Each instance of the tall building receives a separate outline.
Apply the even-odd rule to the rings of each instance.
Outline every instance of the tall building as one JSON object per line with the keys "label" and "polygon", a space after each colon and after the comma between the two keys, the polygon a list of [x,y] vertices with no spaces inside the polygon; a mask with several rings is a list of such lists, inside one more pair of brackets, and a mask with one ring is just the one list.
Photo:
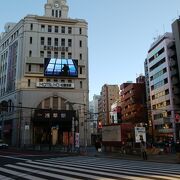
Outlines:
{"label": "tall building", "polygon": [[175,41],[175,44],[177,56],[177,63],[179,75],[179,80],[180,78],[180,16],[178,20],[177,18],[172,24],[172,30]]}
{"label": "tall building", "polygon": [[93,98],[92,102],[91,100],[89,104],[90,105],[89,110],[90,116],[89,114],[89,119],[91,135],[91,142],[92,144],[96,142],[95,141],[98,135],[98,102],[100,98],[100,95],[94,95]]}
{"label": "tall building", "polygon": [[[179,80],[180,78],[180,16],[178,20],[177,18],[172,24],[172,30],[175,41],[175,47],[173,46],[171,47],[175,48],[177,57],[177,62],[176,66],[178,67]],[[174,89],[174,93],[176,94],[176,104],[178,104],[178,108],[176,110],[176,117],[177,115],[179,116],[180,114],[180,89],[176,87],[176,89]],[[180,119],[178,118],[176,122],[176,134],[179,134],[178,138],[180,139],[180,123]]]}
{"label": "tall building", "polygon": [[148,52],[146,63],[146,77],[148,77],[149,90],[149,94],[151,107],[149,110],[152,116],[153,134],[156,140],[162,139],[174,138],[174,140],[179,136],[176,132],[175,114],[177,108],[178,110],[180,101],[179,96],[179,87],[180,87],[178,75],[177,62],[174,40],[172,33],[165,33],[164,35],[159,37],[151,46]]}
{"label": "tall building", "polygon": [[8,102],[8,111],[1,113],[0,128],[1,137],[7,141],[12,145],[26,145],[46,143],[59,144],[65,144],[69,145],[71,136],[72,138],[75,132],[79,133],[81,146],[90,142],[88,132],[86,117],[89,102],[88,95],[89,90],[88,75],[88,25],[86,21],[81,19],[72,19],[68,17],[68,12],[69,8],[67,4],[66,0],[48,0],[44,7],[45,12],[43,16],[33,15],[28,15],[22,19],[17,23],[6,23],[5,30],[1,35],[0,42],[0,102]]}
{"label": "tall building", "polygon": [[98,106],[99,110],[98,109],[99,113],[99,121],[102,121],[102,124],[105,125],[109,125],[111,121],[110,118],[111,106],[115,101],[119,100],[119,89],[118,85],[110,85],[107,84],[103,85],[101,92],[101,97],[100,97]]}

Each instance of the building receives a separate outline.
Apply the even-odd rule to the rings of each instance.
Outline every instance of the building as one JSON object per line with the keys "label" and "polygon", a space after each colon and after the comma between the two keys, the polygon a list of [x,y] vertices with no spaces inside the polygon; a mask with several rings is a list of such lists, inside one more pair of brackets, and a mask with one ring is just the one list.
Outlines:
{"label": "building", "polygon": [[[178,66],[178,70],[179,78],[180,80],[180,16],[178,20],[177,18],[172,24],[172,30],[175,41],[175,45],[177,58],[177,63],[176,65]],[[176,121],[176,134],[179,134],[179,136],[176,137],[180,139],[180,118],[179,117]],[[176,98],[179,99],[180,99],[180,89],[176,87],[176,89],[174,89],[174,93],[176,94]],[[177,101],[179,100],[176,100],[176,103],[178,103],[178,109],[177,107],[175,115],[177,118],[180,114],[180,105]]]}
{"label": "building", "polygon": [[90,141],[86,118],[86,113],[89,106],[88,91],[89,93],[88,70],[88,25],[86,21],[81,19],[72,19],[68,17],[68,12],[69,8],[67,4],[66,0],[48,0],[44,7],[45,13],[43,16],[33,15],[28,15],[22,19],[17,23],[7,23],[5,26],[5,32],[1,34],[0,43],[0,102],[4,101],[8,103],[8,112],[1,112],[0,128],[1,126],[1,137],[5,139],[10,145],[28,145],[45,143],[62,144],[69,145],[71,137],[74,137],[74,132],[79,133],[80,138],[79,140],[81,145],[87,145]]}
{"label": "building", "polygon": [[94,100],[90,101],[89,105],[90,103],[89,114],[90,112],[89,117],[90,126],[91,136],[91,143],[94,144],[98,136],[98,102],[100,98],[100,95],[95,95],[94,94],[93,99]]}
{"label": "building", "polygon": [[146,63],[147,68],[146,71],[146,77],[148,77],[149,91],[150,100],[151,108],[149,110],[152,116],[153,131],[155,140],[162,140],[170,138],[174,138],[174,141],[178,135],[176,132],[175,114],[177,109],[179,108],[180,99],[179,98],[179,86],[180,88],[179,81],[178,72],[177,59],[176,55],[174,38],[172,33],[166,33],[162,36],[158,37],[156,41],[152,44],[148,52]]}
{"label": "building", "polygon": [[99,107],[98,113],[99,111],[99,118],[98,116],[99,121],[101,121],[103,125],[109,125],[110,123],[110,119],[111,105],[116,101],[119,99],[119,89],[118,85],[110,85],[106,84],[104,85],[103,86],[101,92],[100,98],[98,104],[98,109]]}
{"label": "building", "polygon": [[[141,75],[137,78],[136,79],[136,83],[130,82],[124,83],[120,85],[120,90],[121,108],[122,122],[124,123],[128,123],[132,124],[132,127],[139,126],[146,126],[147,128],[147,117],[146,98],[145,79],[145,77]],[[133,133],[135,132],[132,132],[131,136],[133,137]]]}
{"label": "building", "polygon": [[172,24],[172,30],[175,41],[175,45],[177,58],[177,62],[179,75],[179,80],[180,78],[180,16],[178,20],[177,18]]}

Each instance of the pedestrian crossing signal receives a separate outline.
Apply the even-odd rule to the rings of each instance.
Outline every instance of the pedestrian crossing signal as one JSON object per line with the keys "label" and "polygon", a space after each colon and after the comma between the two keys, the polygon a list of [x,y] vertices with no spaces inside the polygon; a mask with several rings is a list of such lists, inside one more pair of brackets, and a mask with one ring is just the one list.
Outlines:
{"label": "pedestrian crossing signal", "polygon": [[100,120],[98,123],[98,129],[102,129],[102,122]]}
{"label": "pedestrian crossing signal", "polygon": [[177,113],[175,116],[175,119],[176,123],[180,122],[180,114]]}

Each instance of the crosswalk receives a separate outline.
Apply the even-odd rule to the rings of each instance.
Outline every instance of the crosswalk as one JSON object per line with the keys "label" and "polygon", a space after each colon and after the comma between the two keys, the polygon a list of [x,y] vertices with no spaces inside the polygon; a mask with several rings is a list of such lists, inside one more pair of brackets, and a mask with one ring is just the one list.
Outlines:
{"label": "crosswalk", "polygon": [[0,168],[0,180],[50,180],[55,180],[59,179],[64,180],[80,180],[84,179],[91,180],[118,180],[122,179],[126,180],[180,180],[180,164],[167,164],[151,162],[141,161],[134,161],[117,159],[103,158],[94,157],[76,156],[72,156],[70,157],[65,157],[53,158],[38,160],[31,160],[13,163],[14,164],[6,164]]}

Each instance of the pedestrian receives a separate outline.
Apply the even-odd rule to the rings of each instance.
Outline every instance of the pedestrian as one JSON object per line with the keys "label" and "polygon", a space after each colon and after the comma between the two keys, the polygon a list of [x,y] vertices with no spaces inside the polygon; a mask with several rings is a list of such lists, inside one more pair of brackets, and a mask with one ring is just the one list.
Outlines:
{"label": "pedestrian", "polygon": [[178,163],[180,163],[180,141],[178,140],[177,140],[175,145],[175,149]]}
{"label": "pedestrian", "polygon": [[143,160],[147,160],[147,155],[146,148],[146,144],[142,139],[140,146],[141,150],[141,154],[143,158]]}
{"label": "pedestrian", "polygon": [[100,141],[96,141],[95,144],[96,151],[101,152],[101,145]]}

